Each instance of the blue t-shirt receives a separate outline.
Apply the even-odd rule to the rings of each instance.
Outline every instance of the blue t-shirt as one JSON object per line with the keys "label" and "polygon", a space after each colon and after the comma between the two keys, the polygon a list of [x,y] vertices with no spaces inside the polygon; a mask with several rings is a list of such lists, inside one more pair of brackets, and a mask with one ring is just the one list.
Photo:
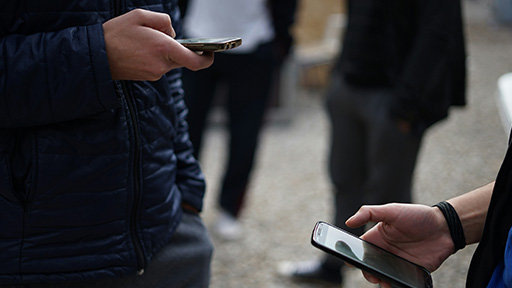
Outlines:
{"label": "blue t-shirt", "polygon": [[512,230],[510,228],[509,232],[504,254],[504,259],[495,269],[491,279],[487,287],[490,288],[508,287],[512,287]]}
{"label": "blue t-shirt", "polygon": [[510,137],[508,150],[496,179],[490,204],[489,206],[484,229],[480,242],[474,254],[468,273],[466,284],[466,288],[497,287],[508,287],[512,288],[512,237],[511,233],[512,221],[512,209],[510,209],[512,202],[512,136]]}

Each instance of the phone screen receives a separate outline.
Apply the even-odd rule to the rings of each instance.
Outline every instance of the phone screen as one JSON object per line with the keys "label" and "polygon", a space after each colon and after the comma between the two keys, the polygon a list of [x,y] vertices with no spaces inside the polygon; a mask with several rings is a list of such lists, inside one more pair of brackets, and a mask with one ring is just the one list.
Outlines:
{"label": "phone screen", "polygon": [[336,256],[349,263],[359,268],[371,273],[384,280],[402,287],[410,287],[417,288],[432,287],[432,282],[430,274],[426,269],[377,246],[361,239],[340,228],[336,227],[324,222],[318,222],[316,225],[312,235],[312,244],[316,247]]}

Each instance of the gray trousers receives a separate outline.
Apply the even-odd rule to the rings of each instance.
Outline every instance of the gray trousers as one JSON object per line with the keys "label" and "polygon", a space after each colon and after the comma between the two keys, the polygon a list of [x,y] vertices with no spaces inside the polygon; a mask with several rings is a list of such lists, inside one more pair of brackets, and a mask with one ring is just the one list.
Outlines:
{"label": "gray trousers", "polygon": [[[328,89],[326,102],[331,124],[331,137],[329,161],[329,174],[335,190],[335,215],[334,224],[350,231],[358,236],[364,232],[364,228],[350,229],[343,223],[364,204],[382,204],[392,202],[411,202],[411,193],[412,179],[422,136],[407,134],[399,130],[396,121],[391,119],[389,111],[391,95],[390,89],[378,88],[367,88],[355,87],[345,82],[339,73],[333,72],[331,84]],[[328,257],[324,265],[332,268],[341,267],[341,261],[333,257]]]}
{"label": "gray trousers", "polygon": [[178,227],[169,244],[157,253],[152,261],[145,270],[143,275],[132,275],[121,278],[113,278],[75,283],[47,284],[31,284],[6,286],[0,285],[0,287],[33,288],[135,288],[203,288],[209,286],[210,274],[210,266],[213,250],[213,246],[200,216],[184,213],[182,221]]}

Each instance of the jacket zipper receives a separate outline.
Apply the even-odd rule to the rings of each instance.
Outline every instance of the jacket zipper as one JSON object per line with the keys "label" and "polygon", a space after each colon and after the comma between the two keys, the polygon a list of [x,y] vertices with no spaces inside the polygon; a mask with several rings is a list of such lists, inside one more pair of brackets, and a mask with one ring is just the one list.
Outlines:
{"label": "jacket zipper", "polygon": [[[130,232],[136,256],[137,264],[137,274],[141,276],[144,272],[145,264],[145,259],[140,237],[137,232],[138,214],[139,206],[141,198],[140,179],[140,165],[141,167],[140,158],[141,154],[140,151],[141,147],[140,132],[137,128],[138,126],[138,122],[136,116],[136,111],[133,97],[128,88],[128,83],[125,81],[118,81],[121,87],[121,89],[125,97],[129,112],[129,117],[132,125],[132,130],[134,137],[134,161],[133,165],[134,193],[132,210],[130,216]],[[114,0],[114,17],[121,15],[123,11],[121,0]]]}

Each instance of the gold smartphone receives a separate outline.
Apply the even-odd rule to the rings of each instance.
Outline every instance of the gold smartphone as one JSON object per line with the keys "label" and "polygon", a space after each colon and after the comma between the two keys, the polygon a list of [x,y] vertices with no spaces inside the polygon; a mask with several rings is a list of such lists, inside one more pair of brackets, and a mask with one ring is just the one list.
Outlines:
{"label": "gold smartphone", "polygon": [[196,51],[209,51],[214,52],[223,51],[235,48],[242,44],[242,39],[238,37],[231,37],[227,38],[198,38],[178,39],[176,40],[180,43],[191,50]]}

